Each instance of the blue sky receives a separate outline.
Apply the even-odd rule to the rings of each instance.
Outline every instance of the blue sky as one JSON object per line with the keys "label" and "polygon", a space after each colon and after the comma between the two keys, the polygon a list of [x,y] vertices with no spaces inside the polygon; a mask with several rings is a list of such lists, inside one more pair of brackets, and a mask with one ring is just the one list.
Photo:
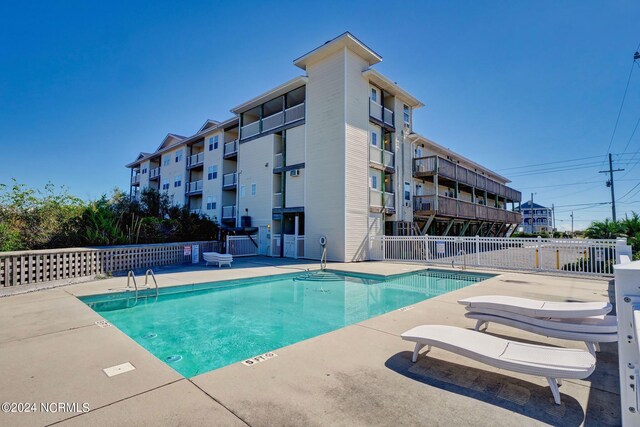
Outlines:
{"label": "blue sky", "polygon": [[[577,228],[610,215],[610,205],[581,205],[611,200],[600,166],[610,142],[635,50],[640,42],[639,1],[402,2],[387,13],[393,2],[203,2],[2,2],[0,6],[0,141],[4,154],[0,174],[0,183],[14,178],[37,188],[51,181],[84,198],[95,198],[116,186],[128,188],[129,173],[124,167],[140,151],[154,150],[168,132],[192,135],[207,118],[222,120],[232,116],[228,109],[301,73],[291,61],[347,29],[384,57],[376,68],[427,104],[414,114],[414,130],[509,177],[527,200],[535,191],[534,202],[556,206],[559,227],[570,227],[569,211],[574,210]],[[640,180],[640,130],[629,139],[640,113],[640,65],[634,71],[610,151],[620,154],[629,142],[624,156],[615,156],[615,165],[628,170],[617,174],[618,215],[633,209],[640,212],[640,186],[624,197]],[[509,168],[582,158],[573,162],[517,169]],[[573,166],[577,168],[551,173],[548,168]]]}

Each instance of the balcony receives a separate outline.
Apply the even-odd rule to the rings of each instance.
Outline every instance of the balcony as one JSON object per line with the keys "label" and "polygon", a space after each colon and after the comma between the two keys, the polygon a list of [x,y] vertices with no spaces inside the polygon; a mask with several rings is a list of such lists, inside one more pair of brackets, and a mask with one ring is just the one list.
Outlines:
{"label": "balcony", "polygon": [[190,214],[199,215],[203,214],[202,213],[202,210],[198,208],[199,209],[190,209]]}
{"label": "balcony", "polygon": [[373,100],[369,99],[369,109],[370,117],[379,122],[387,125],[394,128],[394,112],[389,109],[384,107]]}
{"label": "balcony", "polygon": [[413,159],[413,176],[417,178],[423,178],[435,175],[444,178],[493,194],[511,201],[519,202],[522,194],[518,191],[495,181],[483,175],[459,165],[456,163],[438,156],[428,156],[419,158]]}
{"label": "balcony", "polygon": [[140,175],[138,174],[131,176],[131,185],[139,185],[140,183]]}
{"label": "balcony", "polygon": [[201,152],[191,156],[187,157],[187,161],[186,165],[188,169],[189,169],[202,166],[204,162],[204,152]]}
{"label": "balcony", "polygon": [[152,169],[151,169],[149,173],[149,179],[152,180],[160,179],[161,167],[157,167]]}
{"label": "balcony", "polygon": [[390,192],[384,192],[380,190],[369,188],[370,208],[371,212],[380,212],[391,213],[395,212],[395,194]]}
{"label": "balcony", "polygon": [[305,104],[303,101],[302,103],[295,105],[284,110],[281,110],[241,127],[240,139],[246,139],[255,136],[259,134],[268,132],[272,130],[295,122],[305,118]]}
{"label": "balcony", "polygon": [[202,194],[203,186],[203,182],[204,181],[200,180],[198,181],[194,181],[186,183],[185,190],[185,194],[188,195],[195,195]]}
{"label": "balcony", "polygon": [[273,196],[273,208],[282,208],[283,206],[283,202],[282,193],[275,193]]}
{"label": "balcony", "polygon": [[225,159],[237,157],[238,147],[238,143],[237,139],[232,141],[224,143],[224,150],[223,155]]}
{"label": "balcony", "polygon": [[283,161],[283,153],[279,153],[274,155],[274,169],[278,169],[283,167],[284,166]]}
{"label": "balcony", "polygon": [[228,220],[235,219],[236,217],[236,206],[234,205],[230,205],[226,206],[222,206],[222,219],[224,220]]}
{"label": "balcony", "polygon": [[457,199],[442,196],[428,195],[424,196],[414,196],[414,211],[417,216],[427,216],[434,215],[455,218],[506,223],[520,223],[520,213],[473,203]]}
{"label": "balcony", "polygon": [[237,185],[237,172],[232,172],[234,173],[230,173],[223,175],[223,190],[229,190],[236,189]]}
{"label": "balcony", "polygon": [[394,153],[384,150],[370,144],[370,162],[371,166],[377,169],[382,170],[386,172],[392,173],[395,171],[394,162]]}
{"label": "balcony", "polygon": [[254,122],[244,126],[242,126],[240,136],[241,134],[241,139],[245,139],[259,134],[260,132],[260,120]]}

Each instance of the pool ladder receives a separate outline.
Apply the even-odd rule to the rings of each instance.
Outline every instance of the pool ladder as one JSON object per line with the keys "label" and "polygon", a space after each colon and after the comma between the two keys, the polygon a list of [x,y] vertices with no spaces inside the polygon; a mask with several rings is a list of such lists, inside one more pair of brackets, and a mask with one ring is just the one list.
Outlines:
{"label": "pool ladder", "polygon": [[[145,274],[144,288],[148,290],[149,286],[148,280],[150,275],[155,285],[155,296],[157,299],[159,292],[158,285],[154,273],[152,269],[148,269]],[[135,292],[135,301],[137,304],[138,298],[138,292],[139,290],[133,270],[129,270],[127,277],[127,288],[130,288],[130,282],[133,281]]]}

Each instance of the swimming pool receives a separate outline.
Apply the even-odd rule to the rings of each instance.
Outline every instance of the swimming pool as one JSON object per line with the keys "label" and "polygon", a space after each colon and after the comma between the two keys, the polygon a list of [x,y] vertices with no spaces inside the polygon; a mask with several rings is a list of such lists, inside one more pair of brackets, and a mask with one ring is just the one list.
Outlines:
{"label": "swimming pool", "polygon": [[146,349],[187,378],[237,362],[383,314],[487,279],[492,275],[427,270],[387,277],[328,271],[309,272],[161,288],[157,297],[154,290],[141,291],[136,300],[133,291],[83,297],[79,298]]}

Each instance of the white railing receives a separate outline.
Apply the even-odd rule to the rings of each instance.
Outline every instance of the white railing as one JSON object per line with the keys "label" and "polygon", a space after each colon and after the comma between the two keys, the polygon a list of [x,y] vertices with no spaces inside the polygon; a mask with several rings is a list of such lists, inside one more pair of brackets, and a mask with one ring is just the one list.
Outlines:
{"label": "white railing", "polygon": [[274,193],[273,198],[273,207],[275,208],[279,208],[283,207],[282,198],[282,193]]}
{"label": "white railing", "polygon": [[224,145],[224,151],[223,155],[226,156],[230,156],[237,153],[237,140],[233,140],[235,141],[226,142]]}
{"label": "white railing", "polygon": [[245,139],[258,134],[260,133],[260,122],[259,120],[257,121],[249,124],[242,127],[241,130],[240,137],[241,139]]}
{"label": "white railing", "polygon": [[185,188],[187,193],[201,192],[203,188],[203,182],[204,181],[200,180],[198,181],[188,182]]}
{"label": "white railing", "polygon": [[274,168],[282,168],[283,166],[283,153],[279,153],[274,155]]}
{"label": "white railing", "polygon": [[600,240],[582,239],[503,238],[491,237],[414,236],[371,236],[370,241],[370,253],[372,259],[382,260],[416,262],[460,267],[464,265],[474,267],[522,271],[549,272],[560,274],[611,277],[617,254],[629,250],[625,239],[604,239]]}
{"label": "white railing", "polygon": [[187,167],[192,167],[202,165],[204,162],[204,152],[202,152],[188,157],[187,160]]}
{"label": "white railing", "polygon": [[262,119],[262,133],[280,126],[284,125],[284,113],[285,112],[281,111],[269,116]]}
{"label": "white railing", "polygon": [[385,192],[383,197],[383,201],[385,209],[395,209],[395,194],[393,193]]}
{"label": "white railing", "polygon": [[131,183],[135,185],[135,184],[139,184],[140,180],[140,176],[138,173],[137,175],[133,175],[131,179]]}
{"label": "white railing", "polygon": [[305,118],[305,103],[302,103],[295,106],[289,108],[285,110],[285,123],[290,123],[295,121],[300,120]]}
{"label": "white railing", "polygon": [[272,234],[271,243],[271,248],[270,246],[271,251],[270,256],[275,257],[280,257],[281,253],[281,235],[279,234]]}
{"label": "white railing", "polygon": [[150,179],[153,179],[160,176],[161,168],[162,167],[157,167],[150,170]]}
{"label": "white railing", "polygon": [[236,236],[228,235],[226,239],[226,253],[231,254],[236,257],[245,256],[254,256],[258,254],[258,235],[248,236]]}
{"label": "white railing", "polygon": [[231,219],[236,218],[236,206],[234,205],[230,205],[226,206],[222,206],[222,219]]}
{"label": "white railing", "polygon": [[[615,266],[615,296],[618,331],[618,350],[621,406],[622,410],[622,426],[640,426],[640,294],[640,261],[634,261],[619,264]],[[630,252],[622,255],[631,256]]]}
{"label": "white railing", "polygon": [[385,107],[383,112],[384,114],[384,122],[392,126],[394,126],[394,115],[393,111]]}
{"label": "white railing", "polygon": [[284,242],[284,257],[291,258],[300,258],[304,256],[304,236],[298,236],[290,234],[285,234],[283,242]]}
{"label": "white railing", "polygon": [[383,119],[383,106],[374,101],[370,99],[369,107],[370,111],[370,116],[380,121],[384,120]]}
{"label": "white railing", "polygon": [[223,187],[232,187],[236,186],[237,182],[237,172],[232,172],[234,173],[230,173],[223,175]]}
{"label": "white railing", "polygon": [[199,215],[203,212],[202,211],[199,207],[198,209],[190,209],[190,213],[192,214],[196,214]]}
{"label": "white railing", "polygon": [[371,188],[369,188],[369,198],[370,206],[375,207],[382,207],[383,205],[383,192],[379,190]]}
{"label": "white railing", "polygon": [[394,168],[394,153],[374,146],[370,144],[370,161],[388,168]]}

